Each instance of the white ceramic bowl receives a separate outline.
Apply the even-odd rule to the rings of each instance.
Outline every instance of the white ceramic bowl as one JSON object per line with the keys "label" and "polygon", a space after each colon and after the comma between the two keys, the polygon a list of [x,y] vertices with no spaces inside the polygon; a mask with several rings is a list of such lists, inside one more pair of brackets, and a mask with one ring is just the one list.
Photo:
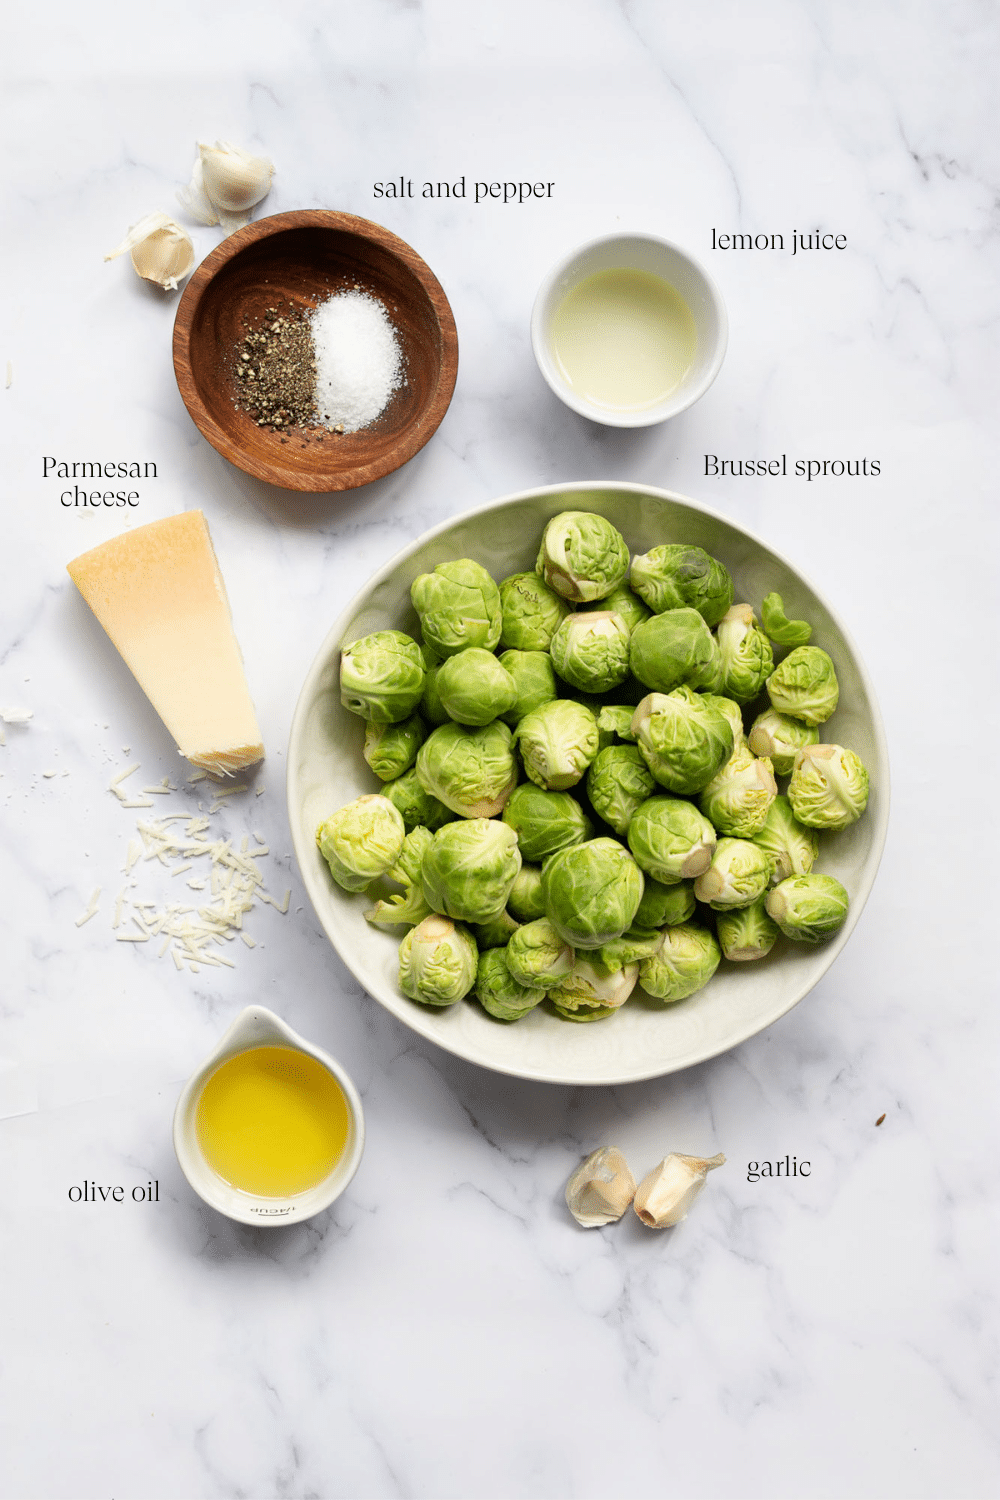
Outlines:
{"label": "white ceramic bowl", "polygon": [[[678,245],[653,235],[635,233],[603,237],[578,248],[553,268],[542,284],[536,297],[531,320],[531,341],[538,368],[551,389],[567,406],[597,423],[626,428],[655,425],[682,412],[700,398],[714,381],[722,364],[728,340],[728,320],[721,294],[704,269]],[[692,366],[678,388],[657,405],[646,408],[609,408],[589,401],[571,387],[552,349],[552,321],[556,310],[568,293],[588,276],[611,269],[647,271],[664,279],[678,291],[694,316],[697,338],[696,352]]]}
{"label": "white ceramic bowl", "polygon": [[[291,726],[288,772],[289,817],[296,854],[310,898],[335,949],[364,988],[407,1026],[457,1055],[502,1073],[559,1083],[606,1085],[664,1075],[724,1052],[770,1025],[801,1000],[831,966],[851,934],[875,878],[887,830],[889,773],[884,734],[874,692],[857,652],[832,609],[788,562],[732,522],[672,493],[636,484],[580,483],[526,491],[444,523],[425,534],[382,568],[345,609],[328,634],[305,681]],[[815,947],[780,940],[768,958],[755,963],[722,964],[708,986],[684,1002],[666,1006],[636,991],[621,1011],[606,1020],[584,1025],[565,1022],[539,1009],[514,1024],[497,1023],[473,999],[436,1011],[404,998],[397,985],[399,938],[366,924],[367,897],[345,893],[334,883],[315,843],[315,830],[334,810],[379,786],[363,758],[364,721],[340,706],[339,659],[341,645],[379,629],[398,628],[416,636],[420,627],[408,593],[413,579],[446,560],[467,556],[480,561],[497,580],[533,568],[543,527],[550,517],[566,509],[594,510],[614,521],[634,553],[671,540],[700,545],[725,563],[734,577],[737,598],[758,605],[769,590],[781,592],[789,617],[812,621],[814,642],[831,652],[841,685],[840,706],[823,733],[857,751],[870,771],[872,791],[864,818],[843,832],[822,835],[818,869],[836,876],[848,890],[851,906],[846,924],[831,942]]]}
{"label": "white ceramic bowl", "polygon": [[[307,1219],[327,1208],[348,1186],[359,1166],[364,1147],[365,1131],[362,1103],[355,1086],[340,1064],[326,1052],[306,1041],[273,1012],[259,1005],[241,1011],[210,1056],[186,1083],[175,1109],[173,1132],[175,1153],[188,1182],[206,1203],[232,1219],[259,1227],[274,1227]],[[287,1197],[259,1196],[237,1188],[221,1177],[206,1161],[197,1139],[196,1116],[198,1101],[211,1074],[227,1059],[258,1046],[288,1047],[312,1057],[331,1073],[346,1100],[350,1124],[344,1150],[328,1176],[312,1189]]]}

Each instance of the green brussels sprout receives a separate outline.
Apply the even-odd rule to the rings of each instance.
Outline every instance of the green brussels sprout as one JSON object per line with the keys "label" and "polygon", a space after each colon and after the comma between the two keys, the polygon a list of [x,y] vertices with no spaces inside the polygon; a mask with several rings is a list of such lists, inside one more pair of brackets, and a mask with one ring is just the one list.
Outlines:
{"label": "green brussels sprout", "polygon": [[344,646],[341,656],[340,676],[341,702],[349,710],[375,723],[397,723],[407,719],[420,702],[424,687],[425,669],[420,647],[411,637],[399,631],[387,630],[374,633]]}
{"label": "green brussels sprout", "polygon": [[570,511],[555,516],[546,525],[536,563],[536,570],[555,593],[573,602],[603,599],[623,581],[628,570],[629,554],[623,538],[613,525],[602,516],[588,512]]}
{"label": "green brussels sprout", "polygon": [[562,937],[575,948],[594,949],[620,935],[632,925],[642,896],[644,882],[642,872],[631,854],[618,841],[608,838],[598,838],[560,851],[546,860],[542,876],[547,915]]}
{"label": "green brussels sprout", "polygon": [[569,605],[557,594],[553,592],[538,574],[533,572],[513,575],[502,581],[499,586],[502,614],[501,647],[523,651],[548,651],[551,640],[562,620],[569,611]]}
{"label": "green brussels sprout", "polygon": [[513,729],[527,714],[558,697],[558,687],[550,656],[546,651],[511,649],[503,652],[499,659],[500,664],[514,681],[517,696],[512,707],[500,716]]}
{"label": "green brussels sprout", "polygon": [[462,724],[483,727],[510,710],[517,700],[517,688],[513,679],[491,651],[471,646],[447,658],[437,671],[436,686],[440,701],[451,719]]}
{"label": "green brussels sprout", "polygon": [[718,644],[699,612],[689,608],[678,608],[656,614],[635,629],[631,637],[629,651],[631,670],[640,682],[654,691],[666,693],[683,684],[711,689],[719,684],[721,674]]}
{"label": "green brussels sprout", "polygon": [[425,790],[418,779],[416,769],[410,769],[401,776],[383,786],[382,793],[400,812],[408,831],[419,825],[426,826],[432,833],[446,823],[455,819],[458,815]]}
{"label": "green brussels sprout", "polygon": [[719,833],[740,838],[750,838],[764,825],[768,810],[777,795],[777,788],[770,759],[755,757],[748,747],[737,750],[699,796],[699,807]]}
{"label": "green brussels sprout", "polygon": [[542,890],[542,874],[540,866],[523,864],[508,898],[508,910],[518,922],[530,922],[545,915],[544,896]]}
{"label": "green brussels sprout", "polygon": [[744,732],[742,708],[732,699],[718,694],[706,692],[702,694],[705,701],[725,715],[729,721],[733,730],[733,753],[746,744],[746,738]]}
{"label": "green brussels sprout", "polygon": [[686,922],[695,915],[696,905],[692,879],[677,884],[667,885],[646,874],[643,897],[634,920],[634,927],[642,929],[657,929]]}
{"label": "green brussels sprout", "polygon": [[773,707],[784,713],[811,725],[823,723],[832,716],[839,702],[839,686],[833,661],[823,649],[812,646],[803,646],[795,649],[783,660],[767,681],[767,689]]}
{"label": "green brussels sprout", "polygon": [[773,652],[768,638],[756,623],[752,607],[746,604],[732,606],[718,625],[717,634],[723,669],[722,692],[740,704],[749,703],[760,693],[773,669]]}
{"label": "green brussels sprout", "polygon": [[472,923],[486,923],[505,908],[512,885],[522,864],[515,832],[500,821],[488,818],[472,818],[449,823],[435,833],[422,861],[421,875],[424,897],[434,910],[456,919]]}
{"label": "green brussels sprout", "polygon": [[437,676],[443,660],[425,644],[420,647],[425,669],[424,685],[419,707],[421,715],[426,722],[432,726],[438,726],[449,722],[449,716],[440,698],[437,688]]}
{"label": "green brussels sprout", "polygon": [[769,892],[766,899],[767,912],[785,936],[794,941],[816,944],[827,940],[836,934],[845,922],[849,904],[848,894],[842,884],[833,877],[825,874],[810,873],[785,879]]}
{"label": "green brussels sprout", "polygon": [[596,951],[598,961],[613,973],[630,964],[636,964],[653,954],[659,946],[661,938],[660,931],[633,926],[619,938],[613,939]]}
{"label": "green brussels sprout", "polygon": [[421,787],[454,812],[465,818],[489,818],[498,815],[517,782],[518,776],[510,729],[499,720],[479,728],[452,723],[438,727],[430,734],[418,753],[415,770]]}
{"label": "green brussels sprout", "polygon": [[389,871],[399,857],[403,847],[406,831],[402,817],[391,801],[381,795],[365,795],[339,809],[321,824],[316,833],[317,844],[337,883],[347,892],[361,891],[374,880]]}
{"label": "green brussels sprout", "polygon": [[761,610],[761,620],[764,629],[769,638],[777,644],[784,647],[797,647],[807,644],[811,638],[812,628],[807,622],[799,620],[789,620],[785,614],[782,596],[776,592],[769,592],[762,601]]}
{"label": "green brussels sprout", "polygon": [[411,599],[420,619],[424,641],[441,656],[448,657],[468,647],[479,647],[492,651],[499,643],[501,627],[500,595],[496,584],[484,567],[470,559],[459,559],[438,564],[433,573],[419,575],[411,586]]}
{"label": "green brussels sprout", "polygon": [[715,828],[692,803],[673,797],[658,795],[643,802],[635,813],[628,827],[628,844],[641,869],[665,886],[698,876],[709,867],[717,842]]}
{"label": "green brussels sprout", "polygon": [[841,829],[856,821],[866,809],[869,792],[869,779],[867,771],[860,759],[852,750],[835,744],[818,744],[801,749],[796,755],[788,788],[788,796],[794,816],[807,827],[825,829]]}
{"label": "green brussels sprout", "polygon": [[699,990],[711,979],[721,960],[721,953],[715,937],[708,929],[686,923],[664,929],[658,949],[652,956],[642,961],[639,972],[639,983],[649,995],[667,1002],[674,1002],[687,998]]}
{"label": "green brussels sprout", "polygon": [[579,605],[579,610],[584,612],[599,609],[604,609],[614,611],[621,615],[630,633],[641,623],[650,617],[650,611],[642,601],[624,581],[603,599]]}
{"label": "green brussels sprout", "polygon": [[571,972],[548,992],[548,1000],[561,1018],[575,1022],[588,1022],[603,1019],[615,1013],[629,997],[637,982],[639,971],[638,963],[629,963],[615,969],[610,969],[596,958],[589,959],[578,957]]}
{"label": "green brussels sprout", "polygon": [[483,1008],[496,1019],[503,1021],[517,1021],[541,1002],[545,992],[538,988],[528,989],[518,984],[510,973],[503,948],[492,948],[480,953],[473,992]]}
{"label": "green brussels sprout", "polygon": [[586,841],[593,834],[593,825],[578,801],[567,792],[549,792],[530,781],[518,786],[511,795],[503,811],[503,820],[516,831],[523,860],[540,861],[563,848]]}
{"label": "green brussels sprout", "polygon": [[768,896],[762,895],[748,906],[719,912],[716,921],[716,933],[724,957],[731,962],[743,962],[752,961],[765,957],[771,950],[779,935],[779,928],[767,913],[765,905]]}
{"label": "green brussels sprout", "polygon": [[686,606],[696,609],[711,628],[723,618],[733,601],[733,584],[727,568],[699,547],[680,544],[663,544],[633,558],[629,580],[632,588],[656,614]]}
{"label": "green brussels sprout", "polygon": [[790,774],[796,753],[801,749],[819,742],[819,729],[770,707],[757,716],[751,728],[748,738],[749,747],[755,755],[769,758],[776,774],[784,776]]}
{"label": "green brussels sprout", "polygon": [[478,954],[474,940],[466,929],[437,914],[426,918],[408,932],[399,946],[399,982],[402,992],[411,999],[433,1006],[448,1006],[463,998],[473,986],[477,974]]}
{"label": "green brussels sprout", "polygon": [[611,610],[591,610],[567,615],[552,638],[550,650],[553,666],[560,677],[581,692],[596,694],[611,691],[625,679],[629,670],[629,630],[622,616]]}
{"label": "green brussels sprout", "polygon": [[718,910],[749,905],[761,895],[770,883],[773,867],[771,858],[760,846],[747,840],[726,837],[719,840],[710,865],[694,882],[695,897]]}
{"label": "green brussels sprout", "polygon": [[470,923],[472,932],[480,952],[496,948],[501,949],[506,947],[513,933],[517,931],[520,924],[508,910],[504,909],[491,919],[483,923]]}
{"label": "green brussels sprout", "polygon": [[636,745],[612,745],[600,751],[588,771],[586,782],[587,795],[595,812],[620,836],[625,837],[632,816],[655,789],[656,783]]}
{"label": "green brussels sprout", "polygon": [[549,790],[564,790],[578,783],[598,752],[599,738],[595,714],[585,706],[570,699],[558,699],[543,705],[522,718],[515,731],[515,738],[528,777],[539,786]]}
{"label": "green brussels sprout", "polygon": [[606,748],[617,741],[635,744],[636,737],[631,727],[635,708],[625,704],[619,705],[604,705],[599,711],[597,717],[598,730],[602,749]]}
{"label": "green brussels sprout", "polygon": [[399,723],[389,724],[368,722],[366,726],[363,755],[371,770],[383,781],[395,780],[411,767],[421,744],[426,736],[427,731],[419,715],[415,713]]}
{"label": "green brussels sprout", "polygon": [[557,983],[572,970],[575,958],[573,948],[567,943],[548,919],[543,917],[519,927],[512,936],[505,951],[506,962],[512,976],[518,984],[526,987],[546,989]]}
{"label": "green brussels sprout", "polygon": [[733,727],[728,717],[713,705],[708,696],[699,695],[685,685],[668,694],[651,693],[644,698],[635,711],[633,726],[641,752],[656,780],[670,791],[683,795],[695,794],[708,784],[730,757],[733,750]]}
{"label": "green brussels sprout", "polygon": [[779,794],[771,804],[763,826],[752,836],[752,840],[770,856],[774,865],[772,880],[776,884],[790,876],[809,873],[819,851],[818,837],[815,831],[804,826],[796,819],[787,796]]}

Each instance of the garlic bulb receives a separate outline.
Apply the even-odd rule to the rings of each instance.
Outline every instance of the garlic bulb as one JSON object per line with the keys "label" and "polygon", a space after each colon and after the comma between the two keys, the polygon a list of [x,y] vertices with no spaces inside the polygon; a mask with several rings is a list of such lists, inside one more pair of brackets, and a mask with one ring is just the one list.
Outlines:
{"label": "garlic bulb", "polygon": [[565,1192],[567,1205],[576,1220],[584,1227],[597,1227],[619,1220],[631,1202],[636,1189],[635,1179],[621,1153],[614,1147],[604,1147],[591,1153],[569,1179]]}
{"label": "garlic bulb", "polygon": [[199,158],[194,163],[191,184],[177,192],[177,198],[195,219],[207,225],[221,224],[228,234],[249,222],[249,211],[269,193],[274,168],[269,158],[253,156],[228,142],[217,141],[214,147],[198,143]]}
{"label": "garlic bulb", "polygon": [[161,286],[165,290],[175,290],[181,280],[191,272],[195,263],[194,245],[188,233],[164,212],[155,212],[147,215],[129,229],[129,233],[119,246],[104,257],[105,261],[112,260],[126,251],[131,251],[131,260],[138,275]]}
{"label": "garlic bulb", "polygon": [[694,1200],[703,1188],[708,1171],[722,1165],[726,1159],[721,1153],[708,1160],[672,1152],[647,1174],[636,1191],[633,1204],[634,1210],[643,1223],[650,1227],[670,1227],[683,1220]]}

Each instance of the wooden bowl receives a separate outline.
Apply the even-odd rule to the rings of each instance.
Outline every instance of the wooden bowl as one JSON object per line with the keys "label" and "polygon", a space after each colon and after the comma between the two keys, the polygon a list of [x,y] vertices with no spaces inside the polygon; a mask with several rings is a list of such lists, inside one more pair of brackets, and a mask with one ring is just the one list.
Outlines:
{"label": "wooden bowl", "polygon": [[[454,319],[444,291],[427,265],[407,244],[382,226],[353,215],[324,210],[290,212],[255,221],[226,238],[198,267],[184,291],[176,315],[173,338],[174,368],[181,396],[196,426],[219,453],[250,475],[286,489],[319,492],[351,489],[392,473],[413,456],[436,431],[450,403],[457,375],[458,347]],[[394,325],[404,356],[405,382],[370,426],[342,436],[325,429],[291,429],[286,436],[263,427],[236,405],[235,351],[249,330],[259,327],[278,297],[302,309],[313,308],[334,292],[357,287],[379,299]]]}

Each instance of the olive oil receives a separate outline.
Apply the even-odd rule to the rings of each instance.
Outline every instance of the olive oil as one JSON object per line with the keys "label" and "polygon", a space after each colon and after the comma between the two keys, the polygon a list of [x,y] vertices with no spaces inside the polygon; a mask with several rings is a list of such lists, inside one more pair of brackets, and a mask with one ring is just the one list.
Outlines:
{"label": "olive oil", "polygon": [[553,353],[565,379],[579,396],[596,405],[615,410],[643,410],[658,405],[680,386],[695,359],[697,340],[696,325],[690,308],[675,288],[663,278],[647,271],[611,268],[591,275],[574,287],[554,310],[551,331]]}
{"label": "olive oil", "polygon": [[198,1144],[209,1166],[233,1187],[258,1196],[287,1197],[308,1191],[326,1178],[343,1153],[350,1130],[350,1116],[345,1096],[329,1070],[313,1057],[289,1046],[263,1046],[248,1049],[226,1060],[211,1074],[197,1103],[195,1123]]}

